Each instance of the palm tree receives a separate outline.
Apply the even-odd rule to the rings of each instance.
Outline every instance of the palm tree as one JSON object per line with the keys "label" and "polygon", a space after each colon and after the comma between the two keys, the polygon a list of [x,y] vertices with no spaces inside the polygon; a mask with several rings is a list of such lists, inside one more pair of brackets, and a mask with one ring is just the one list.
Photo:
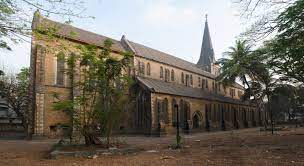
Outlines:
{"label": "palm tree", "polygon": [[[243,82],[244,87],[248,86],[247,87],[251,93],[251,90],[249,82],[249,81],[255,74],[253,70],[255,62],[257,62],[255,56],[252,56],[252,53],[251,48],[247,43],[246,41],[237,40],[234,47],[229,47],[230,51],[229,51],[225,53],[230,58],[223,58],[219,59],[217,63],[221,65],[221,73],[218,77],[217,79],[222,82],[225,85],[233,84],[238,79]],[[249,94],[253,95],[252,93]]]}
{"label": "palm tree", "polygon": [[[253,100],[258,104],[259,108],[264,101],[266,97],[270,101],[270,95],[274,86],[275,82],[266,65],[263,63],[265,59],[264,50],[260,49],[251,52],[251,47],[244,41],[237,40],[234,47],[230,47],[230,51],[225,53],[230,57],[228,58],[224,58],[220,59],[217,63],[221,64],[221,73],[217,79],[222,82],[225,86],[234,83],[238,79],[243,82],[243,86],[247,88],[243,97],[245,99],[249,99],[253,96]],[[272,111],[271,114],[271,122],[273,122],[272,117]],[[268,106],[268,112],[270,109]]]}

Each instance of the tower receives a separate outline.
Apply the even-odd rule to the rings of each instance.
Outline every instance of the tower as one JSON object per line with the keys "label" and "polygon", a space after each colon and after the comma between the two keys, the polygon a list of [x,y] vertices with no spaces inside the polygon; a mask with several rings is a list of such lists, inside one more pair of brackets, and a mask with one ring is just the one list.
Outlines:
{"label": "tower", "polygon": [[198,63],[197,61],[197,66],[202,69],[208,72],[211,72],[212,70],[212,65],[214,64],[215,60],[214,55],[214,51],[212,45],[209,29],[208,24],[207,14],[206,17],[206,18],[204,31],[202,44],[200,56]]}

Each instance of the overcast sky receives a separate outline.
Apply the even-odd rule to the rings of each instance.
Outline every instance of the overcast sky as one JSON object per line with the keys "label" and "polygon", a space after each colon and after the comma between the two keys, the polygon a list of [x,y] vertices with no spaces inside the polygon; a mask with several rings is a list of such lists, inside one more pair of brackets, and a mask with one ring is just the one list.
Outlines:
{"label": "overcast sky", "polygon": [[[230,0],[139,0],[91,0],[85,1],[87,10],[85,14],[96,17],[93,19],[75,19],[72,25],[112,38],[119,40],[122,35],[126,35],[127,39],[170,54],[191,62],[196,63],[199,58],[205,19],[205,14],[208,13],[208,22],[216,59],[221,58],[226,50],[235,43],[236,38],[245,28],[240,19],[237,6]],[[30,43],[22,43],[13,47],[14,51],[1,51],[0,56],[0,66],[5,66],[5,68],[15,72],[22,68],[30,65]],[[62,20],[50,17],[58,21]]]}

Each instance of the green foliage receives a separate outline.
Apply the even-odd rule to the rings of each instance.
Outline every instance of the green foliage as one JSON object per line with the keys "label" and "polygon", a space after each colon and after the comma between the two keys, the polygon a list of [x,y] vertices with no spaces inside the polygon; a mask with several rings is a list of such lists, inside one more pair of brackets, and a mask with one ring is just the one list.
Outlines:
{"label": "green foliage", "polygon": [[181,136],[179,136],[176,138],[176,142],[170,145],[169,144],[169,148],[174,149],[179,149],[183,148],[184,141],[183,141]]}
{"label": "green foliage", "polygon": [[56,110],[61,110],[65,112],[69,115],[72,116],[73,114],[73,110],[74,104],[73,106],[73,101],[69,100],[62,100],[64,101],[57,102],[52,105],[53,109]]}
{"label": "green foliage", "polygon": [[231,84],[235,82],[237,78],[242,79],[243,83],[247,82],[246,76],[247,77],[250,73],[249,67],[251,64],[249,60],[250,60],[250,54],[251,50],[249,45],[247,45],[246,41],[236,41],[235,46],[236,47],[230,47],[231,52],[227,52],[225,53],[229,56],[229,60],[228,58],[223,58],[218,61],[218,62],[222,67],[221,69],[222,71],[218,78],[218,80],[222,81],[225,84]]}
{"label": "green foliage", "polygon": [[[78,0],[60,0],[56,1],[50,0],[39,1],[35,0],[1,0],[0,3],[0,48],[11,50],[10,42],[17,43],[29,40],[27,39],[31,34],[31,27],[32,15],[28,13],[34,13],[35,10],[40,10],[43,14],[47,16],[54,15],[59,16],[64,19],[69,20],[65,23],[71,23],[71,18],[76,17],[82,17],[81,13],[84,9],[82,2]],[[49,29],[49,32],[53,32],[52,29]]]}
{"label": "green foliage", "polygon": [[30,72],[29,68],[22,68],[20,72],[16,75],[7,75],[0,77],[0,95],[4,97],[8,103],[8,105],[16,114],[22,121],[24,127],[26,132],[28,132],[27,130],[31,122],[32,118],[32,117],[31,113],[29,109],[30,99],[29,94],[30,76]]}
{"label": "green foliage", "polygon": [[246,41],[242,41],[238,40],[239,41],[236,41],[235,47],[230,47],[230,51],[225,53],[230,57],[228,58],[224,58],[220,59],[217,63],[218,63],[222,66],[221,70],[221,74],[216,78],[220,81],[222,81],[224,85],[229,85],[233,83],[238,79],[243,83],[244,87],[246,87],[247,85],[248,98],[250,98],[250,96],[254,96],[250,82],[250,80],[256,80],[261,74],[261,73],[265,71],[264,66],[261,62],[263,61],[263,57],[259,56],[258,52],[256,51],[252,51],[251,48]]}
{"label": "green foliage", "polygon": [[297,0],[294,4],[289,7],[277,17],[276,22],[278,29],[278,33],[275,38],[265,43],[265,48],[266,52],[265,54],[269,57],[268,63],[276,73],[286,78],[290,78],[289,81],[295,81],[295,82],[299,81],[304,83],[304,60],[303,56],[304,50],[304,38],[303,40],[304,32],[304,14],[303,10],[304,6],[304,0]]}
{"label": "green foliage", "polygon": [[[68,57],[66,61],[68,65],[67,73],[68,73],[72,82],[72,87],[73,91],[71,100],[65,100],[54,104],[54,108],[57,110],[68,110],[68,111],[73,119],[73,126],[85,137],[86,145],[96,144],[97,136],[96,130],[102,133],[101,134],[107,138],[107,145],[109,146],[113,127],[117,127],[123,116],[123,114],[128,107],[129,99],[125,94],[128,90],[130,81],[131,79],[123,73],[130,67],[132,54],[128,53],[123,53],[123,55],[117,57],[111,54],[111,47],[113,43],[111,40],[105,40],[103,48],[101,49],[91,45],[78,45],[77,48],[80,52],[79,56],[72,54]],[[81,74],[81,79],[76,79],[75,76],[76,70],[79,70]],[[80,65],[76,65],[78,61]]]}

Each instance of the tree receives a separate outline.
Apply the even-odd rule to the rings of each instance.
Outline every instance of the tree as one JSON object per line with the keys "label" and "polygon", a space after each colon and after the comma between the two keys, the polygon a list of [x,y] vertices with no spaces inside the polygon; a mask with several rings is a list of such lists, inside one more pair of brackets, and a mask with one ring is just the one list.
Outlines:
{"label": "tree", "polygon": [[288,115],[288,121],[291,121],[296,115],[296,113],[298,109],[297,92],[297,88],[291,85],[285,84],[281,84],[274,88],[272,95],[271,96],[271,109],[272,107],[274,113],[275,119],[280,119],[285,120],[285,115]]}
{"label": "tree", "polygon": [[252,55],[251,47],[244,41],[237,40],[235,44],[235,47],[230,47],[230,51],[225,53],[230,57],[228,58],[224,58],[220,59],[217,63],[221,64],[221,74],[217,77],[218,80],[223,82],[224,84],[225,85],[234,83],[238,78],[243,84],[245,88],[246,86],[252,96],[253,94],[250,87],[249,80],[257,74],[254,69],[258,62],[257,57]]}
{"label": "tree", "polygon": [[29,94],[28,90],[29,86],[29,82],[30,70],[27,68],[22,68],[20,72],[15,77],[14,75],[10,76],[2,76],[0,82],[1,95],[4,96],[5,100],[7,101],[8,105],[16,114],[21,120],[26,133],[29,138],[31,135],[30,123],[32,120],[32,116],[29,111]]}
{"label": "tree", "polygon": [[277,18],[283,10],[294,4],[295,2],[300,0],[234,0],[235,3],[240,7],[241,11],[241,17],[245,19],[247,24],[249,27],[241,36],[246,38],[246,39],[255,43],[255,42],[262,41],[276,34],[278,27],[277,22]]}
{"label": "tree", "polygon": [[303,48],[304,41],[303,37],[304,33],[304,14],[303,10],[304,6],[304,0],[299,0],[283,12],[279,15],[277,19],[278,33],[275,38],[267,42],[266,42],[265,46],[267,50],[267,55],[269,58],[269,63],[274,71],[278,74],[287,78],[291,81],[304,83],[304,59],[303,57],[304,47]]}
{"label": "tree", "polygon": [[270,116],[271,125],[272,133],[273,135],[274,129],[274,120],[273,111],[271,108],[271,96],[275,87],[277,83],[277,80],[273,78],[273,73],[272,73],[268,70],[266,66],[261,65],[255,69],[258,70],[259,75],[253,80],[254,85],[256,86],[255,91],[255,96],[258,96],[259,101],[263,101],[265,98],[266,96],[267,104],[267,109]]}
{"label": "tree", "polygon": [[127,69],[130,67],[132,54],[128,53],[123,53],[122,57],[114,57],[111,53],[112,40],[107,40],[104,42],[104,46],[100,51],[97,47],[89,45],[83,45],[78,47],[80,54],[74,62],[79,62],[79,66],[74,67],[81,75],[74,78],[74,85],[73,89],[74,93],[72,100],[61,101],[55,104],[54,108],[58,110],[67,110],[72,111],[73,127],[81,133],[85,140],[86,145],[99,144],[101,143],[97,136],[97,131],[107,138],[107,147],[110,147],[110,139],[113,129],[119,122],[125,109],[128,108],[129,99],[125,94],[128,90],[130,82],[130,78],[126,74]]}
{"label": "tree", "polygon": [[[261,108],[263,104],[266,97],[269,102],[270,98],[269,97],[275,82],[272,77],[272,75],[265,64],[264,50],[260,50],[260,49],[252,51],[249,45],[244,41],[236,41],[236,47],[230,47],[231,52],[226,52],[230,58],[221,58],[218,62],[222,66],[221,70],[221,74],[216,78],[221,81],[225,84],[230,84],[234,83],[237,79],[241,80],[245,88],[246,86],[245,93],[242,99],[251,99],[253,96],[253,101]],[[270,110],[268,108],[268,113]]]}
{"label": "tree", "polygon": [[28,41],[28,38],[31,33],[31,25],[32,13],[36,10],[40,10],[43,14],[48,16],[52,15],[56,15],[69,21],[70,22],[71,18],[76,17],[81,17],[82,12],[86,9],[82,6],[82,1],[78,0],[2,0],[0,3],[0,34],[1,38],[0,39],[0,48],[4,48],[10,50],[12,50],[8,43],[8,41],[17,43],[23,41]]}

